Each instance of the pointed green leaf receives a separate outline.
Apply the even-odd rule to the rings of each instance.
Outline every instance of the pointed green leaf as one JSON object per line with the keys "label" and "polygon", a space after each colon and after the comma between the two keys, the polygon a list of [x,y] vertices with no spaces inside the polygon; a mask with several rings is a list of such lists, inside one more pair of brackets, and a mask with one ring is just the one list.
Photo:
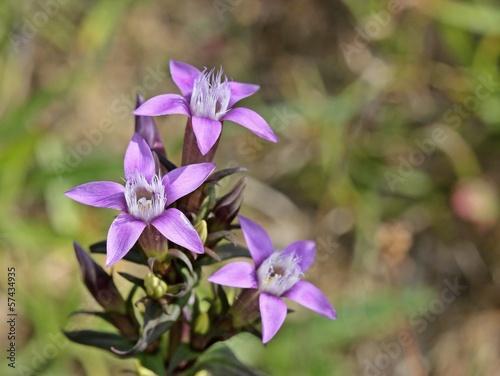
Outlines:
{"label": "pointed green leaf", "polygon": [[184,374],[186,376],[195,376],[196,373],[204,370],[209,372],[214,375],[235,376],[265,376],[265,374],[257,370],[253,369],[249,366],[241,363],[225,343],[217,342],[208,349],[199,357],[193,368]]}
{"label": "pointed green leaf", "polygon": [[72,332],[62,331],[68,339],[72,341],[83,345],[90,346],[111,351],[112,348],[121,347],[119,348],[128,347],[132,344],[124,338],[118,334],[105,332],[101,332],[89,330],[82,330],[80,331],[70,331]]}
{"label": "pointed green leaf", "polygon": [[[164,333],[169,330],[175,321],[179,318],[181,311],[181,307],[176,304],[170,304],[168,307],[168,311],[166,314],[163,310],[155,301],[148,301],[146,304],[146,311],[144,317],[144,327],[141,336],[135,345],[128,350],[121,350],[115,346],[111,349],[115,353],[124,356],[132,356],[145,350],[149,345],[155,341]],[[121,349],[131,346],[121,347]]]}
{"label": "pointed green leaf", "polygon": [[[136,243],[127,254],[122,258],[125,260],[136,263],[141,264],[147,265],[147,260],[141,247]],[[94,244],[90,246],[90,252],[98,254],[106,254],[106,241],[104,240]]]}

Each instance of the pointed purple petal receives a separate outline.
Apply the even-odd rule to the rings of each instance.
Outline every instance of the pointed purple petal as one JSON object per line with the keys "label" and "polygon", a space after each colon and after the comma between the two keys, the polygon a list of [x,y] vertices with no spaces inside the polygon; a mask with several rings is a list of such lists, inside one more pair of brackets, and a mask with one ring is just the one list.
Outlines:
{"label": "pointed purple petal", "polygon": [[231,95],[229,103],[227,108],[230,108],[237,102],[242,99],[252,95],[260,89],[259,85],[236,82],[228,82],[231,91]]}
{"label": "pointed purple petal", "polygon": [[233,108],[220,119],[232,121],[239,124],[248,129],[258,136],[262,138],[271,142],[277,142],[278,138],[277,137],[268,124],[260,115],[253,111],[249,109],[241,107]]}
{"label": "pointed purple petal", "polygon": [[194,84],[194,80],[199,76],[200,72],[197,68],[186,63],[181,62],[172,60],[170,62],[170,70],[172,79],[179,89],[184,96],[187,96],[191,94],[193,89]]}
{"label": "pointed purple petal", "polygon": [[282,295],[282,296],[290,299],[319,314],[331,319],[336,319],[336,313],[332,305],[321,291],[317,287],[306,281],[298,281],[292,288]]}
{"label": "pointed purple petal", "polygon": [[262,340],[264,344],[271,340],[283,324],[287,314],[287,308],[285,302],[281,298],[262,292],[259,297],[259,304],[262,322]]}
{"label": "pointed purple petal", "polygon": [[193,130],[197,140],[198,147],[202,155],[206,155],[214,145],[217,141],[222,131],[222,125],[220,121],[194,116],[193,115],[192,122]]}
{"label": "pointed purple petal", "polygon": [[107,241],[107,248],[106,267],[109,267],[121,259],[127,254],[137,241],[147,224],[125,213],[121,213],[112,223],[108,232]]}
{"label": "pointed purple petal", "polygon": [[162,215],[154,219],[151,223],[155,228],[169,240],[195,253],[204,254],[204,248],[199,235],[185,215],[180,210],[173,208],[169,208]]}
{"label": "pointed purple petal", "polygon": [[133,177],[136,171],[147,179],[150,180],[155,173],[155,162],[151,150],[143,138],[139,134],[135,133],[126,150],[124,161],[124,168],[125,176],[127,180]]}
{"label": "pointed purple petal", "polygon": [[215,168],[215,163],[200,163],[198,164],[188,165],[172,170],[163,177],[162,181],[165,188],[165,194],[167,198],[166,206],[168,206],[179,198],[184,196],[192,192],[200,186]]}
{"label": "pointed purple petal", "polygon": [[262,227],[256,223],[245,217],[239,215],[238,217],[245,240],[253,260],[257,269],[263,261],[273,253],[274,247],[271,240],[268,235]]}
{"label": "pointed purple petal", "polygon": [[182,96],[175,94],[162,94],[154,97],[148,100],[133,112],[134,115],[145,116],[157,116],[173,114],[180,114],[190,116],[190,113],[188,105],[186,101]]}
{"label": "pointed purple petal", "polygon": [[128,210],[124,194],[124,187],[120,184],[113,182],[100,181],[102,182],[91,182],[76,187],[64,193],[66,196],[78,202],[91,206],[103,208],[109,208],[124,211]]}
{"label": "pointed purple petal", "polygon": [[[152,150],[161,155],[166,157],[166,153],[163,142],[160,135],[159,131],[152,117],[148,116],[135,116],[135,132],[141,135]],[[137,103],[136,108],[140,107],[144,102],[144,100],[141,94],[137,94]]]}
{"label": "pointed purple petal", "polygon": [[255,272],[255,267],[251,264],[247,262],[232,262],[211,275],[207,280],[210,282],[226,286],[241,288],[251,288],[258,289],[258,284]]}
{"label": "pointed purple petal", "polygon": [[314,241],[305,240],[303,241],[297,241],[289,245],[283,252],[288,253],[294,252],[300,258],[299,265],[302,272],[306,271],[311,266],[314,261],[316,253],[316,246]]}

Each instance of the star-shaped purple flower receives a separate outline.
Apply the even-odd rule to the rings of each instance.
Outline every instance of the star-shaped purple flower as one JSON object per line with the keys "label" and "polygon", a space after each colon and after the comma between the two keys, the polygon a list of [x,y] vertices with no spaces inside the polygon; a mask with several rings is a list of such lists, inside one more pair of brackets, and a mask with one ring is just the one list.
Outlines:
{"label": "star-shaped purple flower", "polygon": [[262,138],[272,142],[277,142],[277,137],[268,124],[260,115],[249,109],[241,107],[232,108],[234,104],[240,100],[253,94],[259,89],[258,85],[230,81],[223,75],[223,71],[207,70],[200,71],[196,68],[186,63],[170,60],[171,75],[174,82],[180,90],[183,95],[165,94],[151,98],[133,112],[135,115],[148,116],[157,116],[171,114],[183,114],[191,118],[193,129],[199,149],[203,155],[207,154],[217,141],[222,131],[222,121],[227,120],[240,124]]}
{"label": "star-shaped purple flower", "polygon": [[168,208],[173,202],[198,188],[215,168],[215,163],[203,163],[185,166],[171,171],[162,177],[155,172],[155,163],[151,150],[143,138],[136,133],[129,144],[124,158],[125,186],[114,182],[103,181],[87,183],[76,187],[66,192],[66,196],[76,201],[90,206],[115,209],[122,211],[112,223],[107,236],[107,248],[106,267],[111,266],[124,257],[140,237],[147,226],[152,226],[169,240],[195,253],[204,253],[204,248],[199,236],[187,217],[180,210],[173,208]]}
{"label": "star-shaped purple flower", "polygon": [[257,289],[259,294],[259,306],[262,322],[263,343],[267,343],[277,332],[283,323],[287,313],[287,307],[282,298],[288,298],[330,319],[336,319],[336,313],[331,304],[320,290],[310,283],[302,280],[303,274],[313,263],[315,255],[315,243],[311,241],[297,241],[291,244],[283,250],[275,250],[269,237],[263,228],[254,222],[240,215],[239,220],[244,237],[255,265],[245,262],[234,262],[225,266],[208,278],[210,282],[231,287]]}

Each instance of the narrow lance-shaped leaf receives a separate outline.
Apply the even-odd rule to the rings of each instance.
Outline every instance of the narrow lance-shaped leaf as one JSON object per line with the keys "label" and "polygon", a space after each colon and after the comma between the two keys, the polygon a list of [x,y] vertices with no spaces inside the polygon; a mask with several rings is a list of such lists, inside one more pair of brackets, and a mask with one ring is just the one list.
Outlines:
{"label": "narrow lance-shaped leaf", "polygon": [[[238,257],[246,257],[251,258],[250,252],[246,248],[230,243],[217,246],[214,250],[222,261]],[[215,261],[214,259],[207,257],[203,257],[198,261],[196,262],[196,266],[200,266],[213,264]]]}
{"label": "narrow lance-shaped leaf", "polygon": [[222,179],[235,173],[248,172],[248,169],[247,169],[243,167],[231,167],[233,168],[229,168],[214,172],[208,177],[206,183],[217,183]]}
{"label": "narrow lance-shaped leaf", "polygon": [[[139,264],[147,265],[147,260],[141,247],[136,243],[131,249],[122,259]],[[90,246],[90,252],[98,254],[106,254],[107,244],[106,240],[103,240],[94,244]]]}
{"label": "narrow lance-shaped leaf", "polygon": [[127,347],[132,344],[119,334],[103,332],[94,331],[90,330],[82,330],[80,331],[74,331],[68,332],[64,331],[65,336],[70,340],[76,343],[84,345],[98,348],[106,350],[111,351],[112,348],[119,347]]}
{"label": "narrow lance-shaped leaf", "polygon": [[226,344],[218,342],[214,344],[199,357],[193,368],[191,368],[184,376],[194,376],[199,372],[204,370],[209,372],[214,375],[235,376],[266,376],[261,372],[254,369],[249,366],[242,363],[234,354]]}

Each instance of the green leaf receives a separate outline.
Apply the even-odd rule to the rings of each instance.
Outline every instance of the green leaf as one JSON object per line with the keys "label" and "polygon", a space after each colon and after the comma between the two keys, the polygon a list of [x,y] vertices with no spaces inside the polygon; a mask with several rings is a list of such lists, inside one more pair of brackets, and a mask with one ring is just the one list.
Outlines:
{"label": "green leaf", "polygon": [[177,349],[173,355],[168,368],[168,374],[173,373],[173,372],[181,362],[188,361],[195,359],[201,354],[194,351],[186,344],[181,344]]}
{"label": "green leaf", "polygon": [[243,167],[235,167],[233,168],[229,168],[215,172],[208,177],[205,184],[210,183],[215,183],[227,176],[229,176],[233,174],[242,172],[246,172],[249,170]]}
{"label": "green leaf", "polygon": [[90,346],[111,351],[112,348],[118,347],[122,348],[131,346],[131,343],[124,338],[118,334],[105,332],[101,332],[89,330],[83,330],[79,331],[70,331],[72,332],[62,331],[68,339],[72,341],[83,345]]}
{"label": "green leaf", "polygon": [[[214,250],[217,255],[219,256],[222,261],[238,257],[246,257],[251,258],[249,251],[245,248],[240,246],[229,243],[217,246]],[[196,263],[197,266],[209,265],[214,263],[217,261],[209,257],[201,257]]]}
{"label": "green leaf", "polygon": [[194,272],[192,264],[186,254],[179,250],[175,249],[169,249],[167,256],[167,259],[175,258],[183,262],[188,268],[191,274],[195,273]]}
{"label": "green leaf", "polygon": [[184,376],[193,376],[198,372],[204,370],[209,372],[214,375],[235,376],[265,376],[265,374],[257,370],[251,368],[251,367],[240,362],[229,348],[228,346],[223,343],[219,342],[213,345],[203,353],[195,364],[193,368],[184,373]]}
{"label": "green leaf", "polygon": [[[147,259],[144,255],[142,248],[136,243],[131,249],[122,259],[125,260],[136,263],[140,264],[147,265]],[[91,253],[102,254],[106,254],[106,240],[104,240],[94,244],[89,247]]]}
{"label": "green leaf", "polygon": [[130,282],[137,286],[144,288],[144,279],[139,278],[132,275],[128,273],[122,272],[118,272],[119,275],[126,279]]}
{"label": "green leaf", "polygon": [[[117,354],[124,356],[129,356],[134,355],[143,351],[152,343],[158,339],[163,334],[169,330],[170,328],[179,317],[181,312],[181,307],[176,304],[172,304],[168,305],[168,311],[167,313],[163,311],[162,307],[153,301],[146,302],[146,311],[144,317],[144,327],[141,336],[135,345],[128,350],[119,350],[115,345],[112,350],[112,351]],[[121,348],[125,348],[122,345]]]}

